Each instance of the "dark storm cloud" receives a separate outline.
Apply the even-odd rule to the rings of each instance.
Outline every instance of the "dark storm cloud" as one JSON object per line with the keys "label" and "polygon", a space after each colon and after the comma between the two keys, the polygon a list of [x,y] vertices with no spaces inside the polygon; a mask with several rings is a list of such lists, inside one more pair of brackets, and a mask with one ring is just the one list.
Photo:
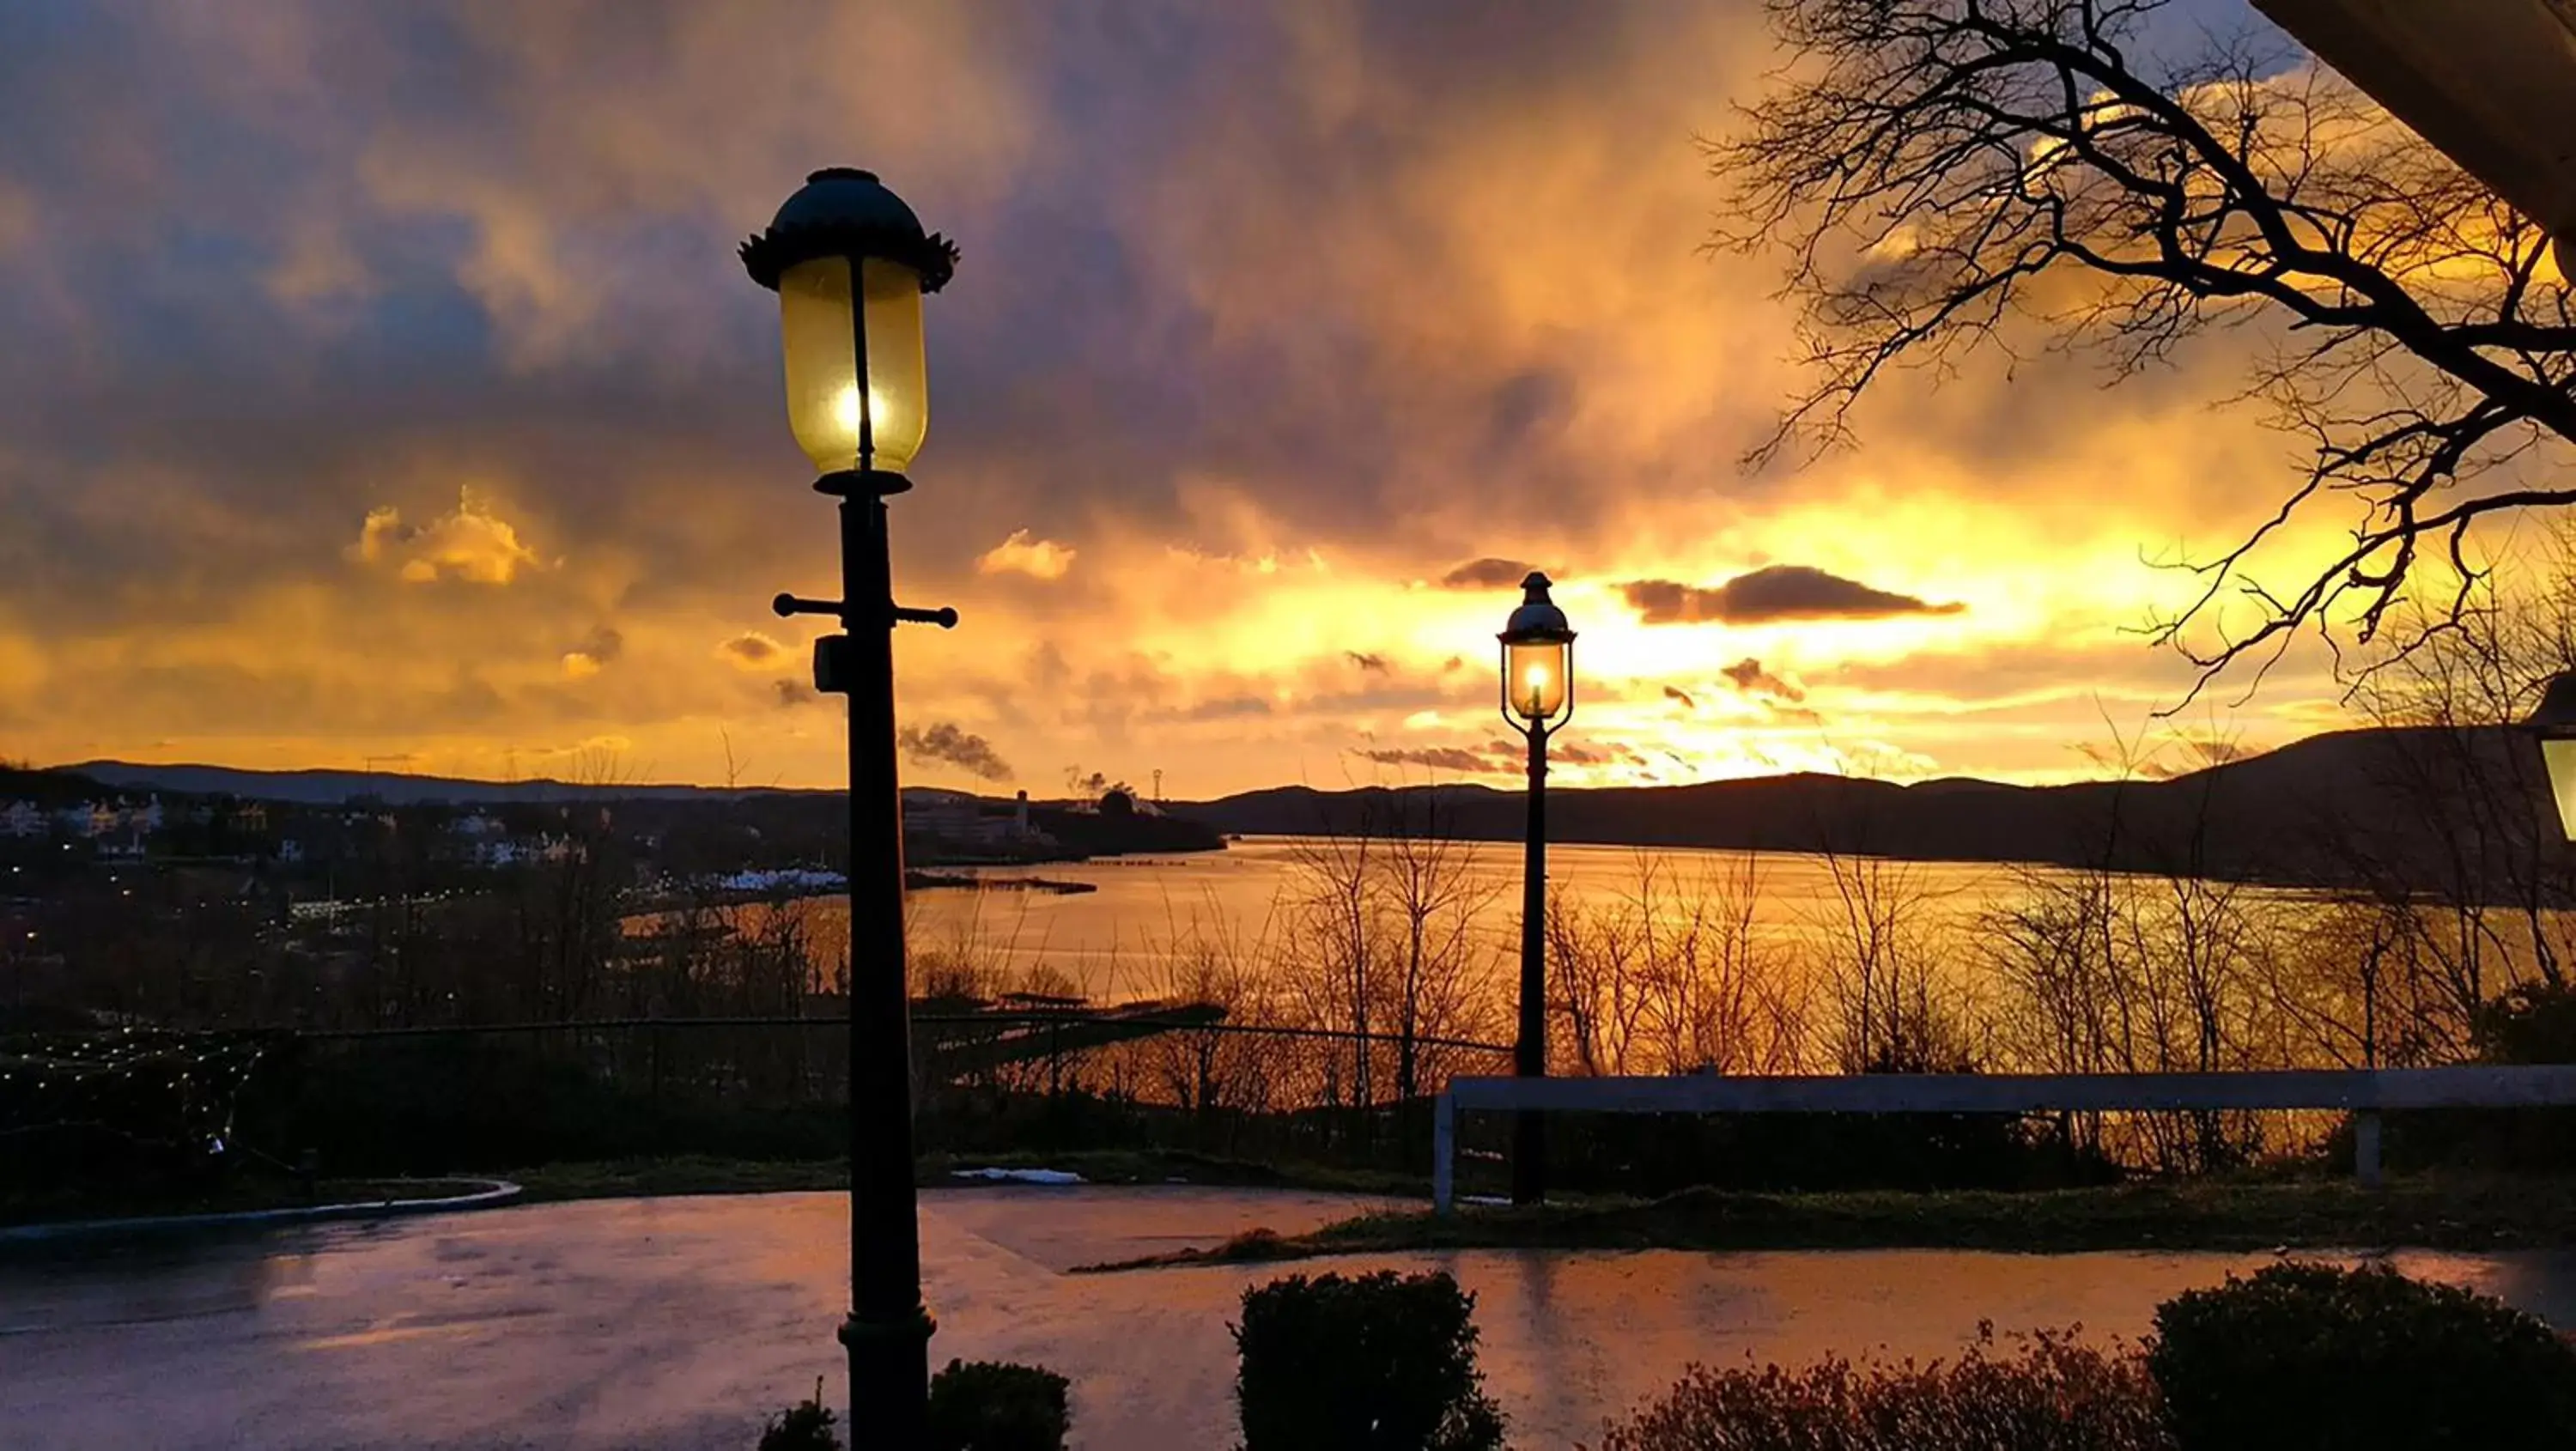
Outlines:
{"label": "dark storm cloud", "polygon": [[1506,775],[1519,768],[1508,757],[1508,753],[1496,754],[1491,746],[1482,751],[1454,746],[1404,748],[1365,748],[1354,753],[1362,758],[1382,765],[1415,766],[1430,770],[1483,775]]}
{"label": "dark storm cloud", "polygon": [[1636,580],[1619,586],[1627,602],[1647,625],[1712,622],[1750,624],[1789,620],[1872,619],[1909,615],[1949,615],[1963,611],[1959,603],[1932,604],[1919,597],[1883,590],[1809,566],[1773,565],[1740,575],[1716,587],[1700,587],[1662,580]]}
{"label": "dark storm cloud", "polygon": [[1615,742],[1596,744],[1572,743],[1551,746],[1553,758],[1567,763],[1579,765],[1607,765],[1637,763],[1643,759],[1635,749],[1622,743]]}
{"label": "dark storm cloud", "polygon": [[622,632],[610,626],[603,624],[595,627],[566,653],[584,658],[593,664],[603,666],[617,660],[624,651],[625,641]]}
{"label": "dark storm cloud", "polygon": [[[1508,777],[1526,771],[1525,745],[1517,741],[1492,740],[1479,746],[1371,747],[1353,752],[1360,758],[1380,764],[1418,766],[1433,770]],[[1619,742],[1577,742],[1552,745],[1552,757],[1563,765],[1600,766],[1639,764],[1645,759],[1634,748]]]}
{"label": "dark storm cloud", "polygon": [[[1339,642],[1412,640],[1426,665],[1449,651],[1412,628],[1454,598],[1379,606],[1368,586],[1430,578],[1449,590],[1516,588],[1531,554],[1617,568],[1618,548],[1658,547],[1625,572],[1714,578],[1713,558],[1663,549],[1770,419],[1790,341],[1767,266],[1699,258],[1713,196],[1691,144],[1768,61],[1753,3],[1424,0],[1086,7],[1017,0],[459,5],[443,0],[265,0],[257,6],[51,0],[0,31],[0,706],[21,752],[116,754],[110,734],[192,750],[381,751],[393,735],[454,770],[458,751],[619,734],[675,773],[715,779],[716,720],[759,731],[792,780],[838,779],[837,735],[808,726],[788,644],[746,631],[773,590],[827,588],[835,535],[780,415],[775,301],[743,277],[731,251],[816,164],[871,165],[966,252],[957,281],[928,304],[934,427],[897,521],[906,602],[959,605],[967,632],[905,637],[905,689],[924,719],[975,720],[998,755],[1100,754],[1131,774],[1184,731],[1236,785],[1296,772],[1291,730],[1343,743],[1382,714],[1484,695],[1491,661],[1472,646],[1443,692],[1339,658]],[[2091,386],[2053,371],[2006,388],[1949,379],[1939,407],[1885,392],[1880,407],[1934,463],[2007,451],[2030,470],[1953,469],[1981,490],[2062,501],[2061,440],[2113,436],[2105,410],[2034,407],[2031,392]],[[1251,612],[1292,609],[1290,563],[1312,553],[1337,573],[1304,598],[1373,615],[1291,664],[1243,662]],[[1048,586],[1047,614],[974,564],[1014,531],[1082,548],[1086,567]],[[1724,502],[1762,557],[1820,557],[1774,536],[1776,482],[1758,477]],[[1283,565],[1159,589],[1179,558]],[[997,663],[1057,649],[1062,683],[1020,682]],[[1801,504],[1829,509],[1848,480],[1827,469],[1799,480]],[[477,557],[461,547],[506,526],[525,554]],[[2233,480],[2206,457],[2166,473]]]}
{"label": "dark storm cloud", "polygon": [[725,641],[720,648],[727,654],[748,665],[766,665],[782,656],[783,648],[774,640],[754,632],[747,632]]}
{"label": "dark storm cloud", "polygon": [[1443,575],[1439,582],[1442,588],[1464,590],[1518,588],[1536,566],[1517,560],[1498,557],[1483,557],[1460,564]]}
{"label": "dark storm cloud", "polygon": [[[1173,522],[1183,481],[1216,465],[1291,526],[1321,539],[1373,539],[1451,491],[1438,460],[1475,457],[1482,508],[1552,491],[1559,518],[1617,485],[1576,470],[1563,424],[1582,397],[1575,369],[1505,352],[1428,369],[1374,339],[1386,302],[1350,285],[1384,247],[1420,253],[1413,311],[1445,308],[1427,289],[1462,241],[1379,205],[1425,158],[1469,155],[1496,121],[1546,106],[1597,112],[1600,80],[1670,28],[1660,2],[1605,15],[1569,3],[1462,21],[1481,9],[1371,3],[1327,17],[1296,6],[1177,10],[1121,20],[1011,2],[858,6],[806,24],[800,7],[566,6],[547,19],[409,0],[360,7],[279,0],[251,17],[70,3],[0,47],[0,333],[19,341],[0,361],[0,501],[39,567],[12,574],[11,592],[71,598],[104,567],[222,591],[328,552],[380,502],[418,519],[466,472],[486,472],[574,558],[609,541],[639,564],[635,589],[679,599],[825,555],[781,520],[800,467],[777,416],[773,312],[729,255],[812,163],[867,162],[968,251],[959,282],[932,302],[936,426],[920,472],[954,507],[906,511],[912,567],[958,573],[986,547],[995,508],[1046,533],[1107,499],[1148,526]],[[161,494],[175,470],[200,507],[181,512],[79,508],[82,492]],[[1221,324],[1255,278],[1297,325]],[[1329,75],[1370,98],[1361,114],[1319,111],[1312,87]],[[1350,230],[1308,226],[1316,212],[1379,220]],[[1114,100],[1051,111],[1068,87]],[[894,71],[849,60],[892,53],[916,62]],[[125,103],[87,103],[112,75]]]}
{"label": "dark storm cloud", "polygon": [[1804,700],[1804,690],[1766,670],[1759,658],[1745,657],[1723,668],[1721,674],[1742,691],[1770,695],[1789,702]]}
{"label": "dark storm cloud", "polygon": [[1273,713],[1272,701],[1259,696],[1239,695],[1200,702],[1174,713],[1171,718],[1190,721],[1216,721],[1265,716]]}
{"label": "dark storm cloud", "polygon": [[981,779],[997,782],[1008,781],[1015,773],[985,737],[966,732],[951,722],[935,722],[925,728],[904,725],[898,732],[898,743],[908,759],[920,765],[941,764],[953,765]]}

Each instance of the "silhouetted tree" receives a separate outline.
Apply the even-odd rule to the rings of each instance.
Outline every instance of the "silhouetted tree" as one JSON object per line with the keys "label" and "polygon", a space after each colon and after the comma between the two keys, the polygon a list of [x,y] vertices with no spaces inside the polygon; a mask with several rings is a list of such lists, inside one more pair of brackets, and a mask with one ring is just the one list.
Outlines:
{"label": "silhouetted tree", "polygon": [[[2190,602],[2158,634],[2211,673],[2252,652],[2268,663],[2303,624],[2350,614],[2363,641],[2377,635],[2429,550],[2444,562],[2445,592],[2477,574],[2463,541],[2474,520],[2499,510],[2576,502],[2576,476],[2562,467],[2576,438],[2576,295],[2549,262],[2547,236],[2334,73],[2305,65],[2280,41],[2214,41],[2181,60],[2159,56],[2146,25],[2166,0],[1769,0],[1774,26],[1792,56],[1736,136],[1707,144],[1712,170],[1735,191],[1714,246],[1783,249],[1816,380],[1757,459],[1797,440],[1828,444],[1848,437],[1849,408],[1893,364],[1947,368],[1977,348],[2043,347],[2098,356],[2117,380],[2161,361],[2203,329],[2265,315],[2290,325],[2252,368],[2247,390],[2314,447],[2306,473],[2265,521],[2227,552],[2187,563],[2199,578]],[[2350,540],[2298,587],[2276,593],[2251,575],[2255,552],[2294,520],[2340,498],[2354,511]],[[2250,627],[2220,619],[2222,597],[2252,606]],[[2459,608],[2432,611],[2437,630]]]}

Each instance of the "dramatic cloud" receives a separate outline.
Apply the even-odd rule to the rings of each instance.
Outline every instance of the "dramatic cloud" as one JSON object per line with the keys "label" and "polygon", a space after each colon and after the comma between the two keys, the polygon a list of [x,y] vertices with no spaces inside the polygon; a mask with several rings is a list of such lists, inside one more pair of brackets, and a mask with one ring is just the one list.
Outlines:
{"label": "dramatic cloud", "polygon": [[1363,759],[1383,765],[1413,766],[1435,771],[1477,775],[1503,775],[1526,769],[1502,757],[1463,747],[1430,747],[1426,748],[1364,748],[1354,753]]}
{"label": "dramatic cloud", "polygon": [[352,553],[361,563],[392,566],[406,583],[428,583],[446,579],[506,586],[525,567],[543,567],[538,557],[521,542],[516,529],[469,486],[461,490],[458,509],[419,527],[404,523],[399,508],[389,505],[369,510]]}
{"label": "dramatic cloud", "polygon": [[1517,560],[1495,557],[1482,557],[1456,566],[1439,578],[1441,587],[1454,590],[1483,590],[1520,587],[1526,577],[1536,566]]}
{"label": "dramatic cloud", "polygon": [[1693,587],[1666,580],[1639,580],[1620,585],[1624,597],[1646,625],[1715,622],[1750,624],[1793,620],[1876,619],[1905,615],[1950,615],[1964,610],[1962,603],[1932,604],[1919,597],[1883,590],[1809,566],[1772,565],[1738,576],[1714,588]]}
{"label": "dramatic cloud", "polygon": [[741,669],[767,671],[782,662],[786,654],[785,648],[776,640],[758,631],[747,631],[723,642],[719,650]]}
{"label": "dramatic cloud", "polygon": [[[898,599],[961,610],[960,628],[896,633],[904,720],[968,723],[999,758],[1084,761],[1115,779],[1164,769],[1205,795],[1317,777],[1357,748],[1462,752],[1494,775],[1494,634],[1530,561],[1565,564],[1583,700],[1562,779],[1583,784],[1884,764],[2035,779],[2097,772],[2070,744],[2177,700],[2191,671],[2124,632],[2193,583],[2139,558],[2230,543],[2299,479],[2292,452],[2228,397],[2282,332],[2251,316],[2107,391],[2080,369],[1981,359],[1883,378],[1854,420],[1856,447],[1750,475],[1731,468],[1806,380],[1776,258],[1702,251],[1721,196],[1692,138],[1722,132],[1777,64],[1758,0],[1368,0],[1079,7],[1015,0],[458,5],[439,0],[264,0],[254,7],[57,0],[0,49],[0,755],[341,766],[408,752],[423,770],[497,777],[551,753],[632,750],[626,771],[718,782],[731,752],[783,786],[834,786],[847,771],[838,713],[805,679],[808,632],[768,615],[772,593],[836,594],[839,531],[783,421],[775,299],[740,275],[731,251],[818,164],[867,164],[965,250],[957,281],[927,302],[934,426],[890,515]],[[2267,676],[2248,731],[2275,741],[2338,723],[2327,664],[2296,653]],[[1831,737],[1762,686],[1707,686],[1748,653],[1835,722]],[[2181,0],[2219,33],[2262,22],[2236,0]],[[1716,618],[1761,631],[1669,629]]]}
{"label": "dramatic cloud", "polygon": [[1788,702],[1797,702],[1804,699],[1805,693],[1802,689],[1765,669],[1761,661],[1750,656],[1725,666],[1720,673],[1742,691],[1769,695]]}
{"label": "dramatic cloud", "polygon": [[1633,764],[1642,759],[1633,748],[1621,743],[1590,745],[1577,741],[1552,745],[1550,751],[1552,762],[1577,766],[1605,766]]}
{"label": "dramatic cloud", "polygon": [[977,559],[976,568],[982,574],[1016,573],[1043,580],[1061,579],[1072,566],[1077,552],[1071,547],[1052,540],[1033,538],[1029,529],[1019,529]]}
{"label": "dramatic cloud", "polygon": [[925,728],[905,726],[898,731],[898,743],[907,758],[918,765],[951,765],[979,779],[995,782],[1009,781],[1015,773],[985,737],[965,732],[953,723],[935,722]]}
{"label": "dramatic cloud", "polygon": [[562,664],[567,678],[582,679],[595,675],[622,654],[625,642],[622,632],[603,624],[593,628],[583,641],[562,655]]}

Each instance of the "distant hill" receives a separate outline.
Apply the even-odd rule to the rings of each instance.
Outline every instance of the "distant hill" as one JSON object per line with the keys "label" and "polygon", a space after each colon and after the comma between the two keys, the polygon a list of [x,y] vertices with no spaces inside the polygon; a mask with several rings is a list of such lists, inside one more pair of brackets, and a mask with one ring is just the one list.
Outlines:
{"label": "distant hill", "polygon": [[[1958,778],[1903,784],[1809,773],[1661,787],[1552,790],[1549,801],[1549,838],[1559,842],[1807,851],[1827,850],[1924,860],[2052,863],[2297,884],[2347,883],[2359,879],[2446,882],[2471,876],[2487,881],[2528,869],[2532,851],[2564,852],[2543,820],[2550,807],[2530,740],[2502,727],[2461,730],[2365,729],[2320,735],[2256,756],[2167,779],[2087,782],[2032,787]],[[1277,788],[1167,808],[1234,834],[1350,833],[1372,822],[1437,820],[1442,831],[1465,839],[1515,841],[1524,836],[1525,796],[1477,785],[1323,791]]]}
{"label": "distant hill", "polygon": [[141,764],[100,759],[55,769],[122,791],[157,790],[194,795],[222,795],[314,805],[337,805],[354,798],[373,797],[397,806],[446,801],[454,804],[555,803],[591,800],[717,800],[756,795],[827,794],[815,792],[733,790],[682,784],[571,783],[550,779],[497,782],[462,778],[320,769],[272,771],[192,764]]}
{"label": "distant hill", "polygon": [[[2528,875],[2535,851],[2563,856],[2530,740],[2507,728],[2354,730],[2319,735],[2255,756],[2167,779],[2023,786],[1956,777],[1902,784],[1811,773],[1661,787],[1561,789],[1550,792],[1550,838],[1562,842],[1810,851],[1824,849],[1922,860],[2043,862],[2296,884],[2374,881],[2446,886]],[[557,803],[590,800],[715,805],[726,801],[823,802],[839,791],[732,790],[687,785],[514,782],[325,770],[276,772],[99,761],[20,776],[43,779],[44,788],[0,792],[69,801],[100,786],[330,805],[364,795],[399,804]],[[1286,786],[1164,808],[1169,816],[1225,834],[1353,833],[1372,823],[1436,819],[1441,830],[1464,839],[1518,841],[1524,832],[1523,795],[1475,784],[1331,791]],[[1051,820],[1060,803],[1039,803],[1051,826],[1077,834],[1095,823]]]}
{"label": "distant hill", "polygon": [[102,794],[102,783],[68,768],[34,768],[0,764],[0,803],[21,800],[30,801],[38,807],[51,810],[87,802]]}

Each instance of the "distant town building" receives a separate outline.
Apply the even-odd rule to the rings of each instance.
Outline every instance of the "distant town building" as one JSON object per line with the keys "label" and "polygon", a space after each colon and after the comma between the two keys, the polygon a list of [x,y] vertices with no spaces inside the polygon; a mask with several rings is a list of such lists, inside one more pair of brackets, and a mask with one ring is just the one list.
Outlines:
{"label": "distant town building", "polygon": [[589,845],[574,837],[539,834],[525,837],[485,837],[474,840],[462,856],[473,866],[498,869],[540,863],[552,864],[588,859]]}
{"label": "distant town building", "polygon": [[15,800],[0,808],[0,837],[19,838],[42,838],[50,832],[50,822],[47,814],[33,803],[25,800]]}
{"label": "distant town building", "polygon": [[1022,791],[1008,811],[970,796],[923,791],[904,794],[903,819],[905,833],[955,848],[1009,851],[1052,845],[1052,838],[1031,826],[1027,793]]}
{"label": "distant town building", "polygon": [[843,890],[848,882],[841,873],[815,868],[781,868],[764,870],[752,869],[714,878],[709,884],[717,889],[732,892],[761,893],[785,892],[800,893]]}
{"label": "distant town building", "polygon": [[144,839],[163,828],[165,812],[157,797],[140,803],[123,799],[66,807],[54,813],[54,822],[64,833],[99,843],[102,854],[141,856]]}
{"label": "distant town building", "polygon": [[504,838],[475,840],[468,851],[466,858],[473,866],[487,868],[505,868],[519,864],[527,858],[528,853],[521,843]]}

